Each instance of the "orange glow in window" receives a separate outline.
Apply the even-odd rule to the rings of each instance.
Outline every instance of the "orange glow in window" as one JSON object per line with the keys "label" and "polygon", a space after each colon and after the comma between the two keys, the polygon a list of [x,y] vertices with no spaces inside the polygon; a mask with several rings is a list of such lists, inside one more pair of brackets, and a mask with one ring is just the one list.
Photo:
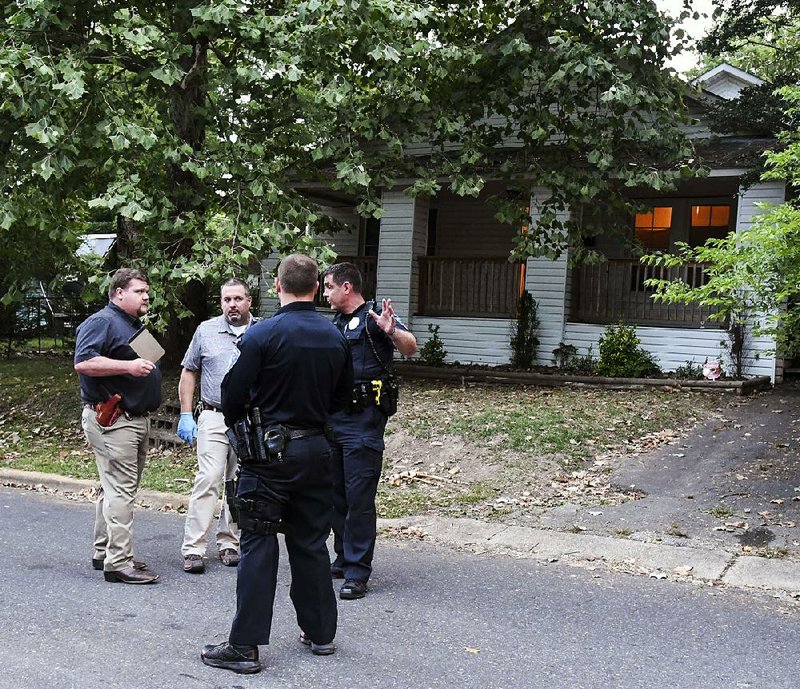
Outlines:
{"label": "orange glow in window", "polygon": [[728,227],[730,219],[730,207],[727,205],[708,205],[706,206],[692,206],[691,211],[691,221],[692,227]]}
{"label": "orange glow in window", "polygon": [[659,229],[663,230],[671,228],[672,212],[672,207],[656,207],[651,211],[636,214],[636,218],[635,225],[637,229]]}

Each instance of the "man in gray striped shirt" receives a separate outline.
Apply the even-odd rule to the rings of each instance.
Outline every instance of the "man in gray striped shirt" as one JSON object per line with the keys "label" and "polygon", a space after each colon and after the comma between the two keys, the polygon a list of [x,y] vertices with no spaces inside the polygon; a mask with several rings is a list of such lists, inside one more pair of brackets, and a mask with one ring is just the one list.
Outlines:
{"label": "man in gray striped shirt", "polygon": [[[197,574],[205,572],[204,558],[223,479],[233,479],[236,469],[236,458],[225,435],[226,427],[221,409],[221,383],[227,371],[239,337],[257,320],[250,315],[251,298],[247,285],[239,279],[231,279],[223,284],[221,290],[222,315],[203,322],[198,327],[182,362],[183,368],[179,383],[179,395],[181,411],[177,434],[188,443],[197,440],[198,467],[188,508],[182,551],[184,572]],[[227,504],[224,500],[217,525],[216,540],[220,559],[225,566],[237,566],[239,559],[239,529],[231,517]],[[202,409],[196,423],[192,411],[198,373],[201,379],[200,392],[200,405]]]}

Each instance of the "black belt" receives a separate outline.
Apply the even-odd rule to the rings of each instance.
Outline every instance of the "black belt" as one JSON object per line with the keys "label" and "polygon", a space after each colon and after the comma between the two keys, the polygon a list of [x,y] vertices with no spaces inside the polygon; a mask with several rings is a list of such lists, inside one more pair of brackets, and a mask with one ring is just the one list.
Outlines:
{"label": "black belt", "polygon": [[325,432],[324,428],[294,428],[284,427],[287,439],[296,439],[324,434]]}
{"label": "black belt", "polygon": [[221,408],[217,407],[206,402],[205,401],[201,401],[201,406],[203,410],[208,410],[218,412],[218,413],[222,413],[222,412]]}

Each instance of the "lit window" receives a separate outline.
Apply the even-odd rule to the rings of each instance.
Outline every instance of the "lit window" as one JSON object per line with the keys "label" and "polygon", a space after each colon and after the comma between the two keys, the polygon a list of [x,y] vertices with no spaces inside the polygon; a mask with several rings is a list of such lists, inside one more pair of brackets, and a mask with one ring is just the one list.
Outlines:
{"label": "lit window", "polygon": [[691,207],[691,220],[689,242],[691,246],[701,246],[708,238],[724,238],[730,231],[730,205],[699,205]]}
{"label": "lit window", "polygon": [[636,214],[635,225],[636,238],[645,249],[654,250],[668,250],[670,243],[670,230],[672,226],[672,207],[656,207],[649,211]]}

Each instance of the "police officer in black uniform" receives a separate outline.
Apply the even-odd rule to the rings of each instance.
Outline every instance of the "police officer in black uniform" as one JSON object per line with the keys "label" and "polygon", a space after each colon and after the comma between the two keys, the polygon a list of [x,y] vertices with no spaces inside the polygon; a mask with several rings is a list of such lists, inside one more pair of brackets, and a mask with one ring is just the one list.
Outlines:
{"label": "police officer in black uniform", "polygon": [[338,263],[329,268],[324,277],[325,296],[336,313],[334,323],[346,338],[352,355],[355,384],[351,406],[335,414],[331,420],[334,433],[334,469],[335,495],[333,528],[335,557],[330,567],[333,577],[345,579],[339,593],[341,599],[359,599],[365,596],[370,575],[376,538],[376,518],[375,499],[382,466],[385,427],[389,413],[393,413],[391,395],[393,353],[395,349],[405,356],[413,355],[417,349],[416,339],[395,315],[389,299],[384,299],[379,307],[362,297],[362,276],[352,263]]}
{"label": "police officer in black uniform", "polygon": [[282,307],[269,319],[253,325],[240,340],[238,357],[222,383],[222,409],[227,425],[233,427],[241,466],[236,503],[241,534],[241,556],[237,574],[237,608],[227,643],[204,646],[201,656],[205,664],[245,674],[261,671],[257,645],[269,644],[279,553],[276,532],[284,532],[291,573],[290,595],[301,631],[300,639],[315,655],[333,654],[337,620],[336,600],[331,585],[326,541],[331,529],[333,496],[332,491],[331,446],[323,431],[330,414],[348,403],[353,385],[352,365],[346,340],[330,322],[315,311],[314,299],[318,288],[318,266],[312,258],[294,253],[280,263],[276,285]]}

